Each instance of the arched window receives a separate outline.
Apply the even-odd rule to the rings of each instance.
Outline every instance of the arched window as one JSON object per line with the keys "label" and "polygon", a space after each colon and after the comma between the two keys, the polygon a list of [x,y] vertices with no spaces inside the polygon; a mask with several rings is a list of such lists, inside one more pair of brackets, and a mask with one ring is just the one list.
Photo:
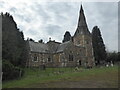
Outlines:
{"label": "arched window", "polygon": [[81,60],[79,60],[79,65],[81,65]]}
{"label": "arched window", "polygon": [[49,56],[48,58],[48,62],[51,62],[51,58]]}
{"label": "arched window", "polygon": [[69,55],[69,61],[73,61],[73,55]]}

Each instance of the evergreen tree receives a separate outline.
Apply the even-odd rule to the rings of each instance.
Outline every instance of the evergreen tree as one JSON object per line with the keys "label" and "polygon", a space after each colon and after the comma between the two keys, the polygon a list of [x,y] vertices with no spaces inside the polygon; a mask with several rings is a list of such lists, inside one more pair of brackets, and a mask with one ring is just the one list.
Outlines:
{"label": "evergreen tree", "polygon": [[[25,52],[26,50],[25,44],[26,45],[24,38],[23,32],[18,29],[17,26],[17,25],[12,16],[8,13],[3,14],[3,13],[1,14],[2,18],[2,58],[3,66],[2,64],[3,69],[2,67],[3,73],[3,78],[4,80],[9,79],[13,79],[14,77],[18,77],[19,75],[19,70],[21,70],[18,68],[22,66],[23,68],[25,65],[26,57],[26,53],[28,52]],[[16,76],[14,75],[18,75],[18,76]],[[10,69],[7,69],[8,68]]]}
{"label": "evergreen tree", "polygon": [[23,32],[18,29],[17,26],[17,25],[13,19],[13,17],[8,13],[7,13],[3,15],[2,13],[2,50],[3,56],[1,57],[5,60],[10,60],[11,63],[16,66],[20,65],[22,59],[26,60],[25,59],[25,56],[23,59],[23,55],[22,55],[25,48],[25,44]]}
{"label": "evergreen tree", "polygon": [[63,41],[62,42],[70,41],[71,37],[71,35],[69,31],[66,31],[64,37]]}
{"label": "evergreen tree", "polygon": [[43,40],[41,39],[37,42],[42,43],[43,43]]}
{"label": "evergreen tree", "polygon": [[28,40],[31,41],[36,42],[31,38]]}
{"label": "evergreen tree", "polygon": [[120,55],[118,51],[118,53],[116,52],[107,52],[107,62],[111,62],[111,60],[114,64],[114,62],[118,62],[120,59],[119,60],[120,56],[118,55]]}
{"label": "evergreen tree", "polygon": [[98,27],[96,26],[94,27],[93,28],[92,33],[92,37],[93,49],[95,58],[96,64],[100,64],[100,61],[105,61],[106,59],[107,53],[106,55],[105,45],[102,38],[101,33]]}

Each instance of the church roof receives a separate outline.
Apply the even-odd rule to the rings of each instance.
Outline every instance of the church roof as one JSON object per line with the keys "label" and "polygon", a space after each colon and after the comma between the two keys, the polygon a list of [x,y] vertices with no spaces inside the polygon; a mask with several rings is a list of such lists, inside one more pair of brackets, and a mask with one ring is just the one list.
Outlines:
{"label": "church roof", "polygon": [[[44,53],[58,53],[62,52],[72,44],[72,42],[70,41],[65,42],[60,44],[61,43],[57,43],[53,42],[48,43],[44,44],[46,43],[41,43],[32,41],[28,41],[29,43],[30,50],[31,52]],[[82,48],[80,45],[79,48]],[[77,47],[76,45],[75,47]]]}
{"label": "church roof", "polygon": [[82,6],[81,4],[80,14],[78,22],[78,26],[74,35],[75,36],[81,34],[85,34],[83,35],[90,34],[89,30],[88,29],[87,22],[86,24],[86,19],[84,13],[84,11]]}
{"label": "church roof", "polygon": [[48,43],[47,41],[47,45],[49,50],[47,50],[51,53],[56,53],[56,52],[58,48],[58,47],[61,43],[53,41],[49,41]]}
{"label": "church roof", "polygon": [[71,41],[69,41],[59,44],[61,43],[53,43],[53,41],[51,46],[51,42],[49,43],[45,43],[47,44],[37,42],[29,41],[28,40],[30,49],[31,52],[46,53],[56,53],[63,52],[66,48],[67,47],[71,44]]}
{"label": "church roof", "polygon": [[71,44],[71,41],[66,41],[68,42],[65,42],[59,45],[57,51],[58,52],[62,52],[67,48],[65,47],[69,47],[67,46]]}
{"label": "church roof", "polygon": [[30,51],[34,52],[47,53],[48,53],[48,46],[45,44],[37,42],[29,41],[29,43]]}

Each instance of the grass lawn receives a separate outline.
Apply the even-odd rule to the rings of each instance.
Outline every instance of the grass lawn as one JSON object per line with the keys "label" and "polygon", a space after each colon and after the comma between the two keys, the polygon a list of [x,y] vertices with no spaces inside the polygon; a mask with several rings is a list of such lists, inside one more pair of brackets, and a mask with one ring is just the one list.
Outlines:
{"label": "grass lawn", "polygon": [[[16,80],[6,81],[8,82],[3,82],[3,88],[45,88],[61,88],[59,87],[66,88],[118,88],[118,66],[113,66],[115,67],[104,67],[98,68],[94,67],[93,69],[84,69],[80,68],[80,70],[76,71],[73,70],[76,68],[53,68],[48,68],[45,70],[40,70],[36,68],[32,69],[26,68],[25,71],[25,75],[21,78]],[[59,70],[62,73],[58,73]]]}

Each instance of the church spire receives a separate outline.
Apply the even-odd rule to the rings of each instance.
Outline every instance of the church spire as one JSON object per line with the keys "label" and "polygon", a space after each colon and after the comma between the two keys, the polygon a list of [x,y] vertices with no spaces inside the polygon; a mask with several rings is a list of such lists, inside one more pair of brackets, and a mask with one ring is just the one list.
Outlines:
{"label": "church spire", "polygon": [[83,12],[84,14],[82,3],[81,6],[80,13]]}
{"label": "church spire", "polygon": [[81,3],[80,16],[79,17],[77,31],[76,29],[75,35],[80,34],[90,34],[90,33],[87,26],[86,19],[84,13],[83,7]]}
{"label": "church spire", "polygon": [[87,26],[86,21],[83,8],[81,4],[80,14],[78,24],[78,26],[86,26],[86,24]]}

